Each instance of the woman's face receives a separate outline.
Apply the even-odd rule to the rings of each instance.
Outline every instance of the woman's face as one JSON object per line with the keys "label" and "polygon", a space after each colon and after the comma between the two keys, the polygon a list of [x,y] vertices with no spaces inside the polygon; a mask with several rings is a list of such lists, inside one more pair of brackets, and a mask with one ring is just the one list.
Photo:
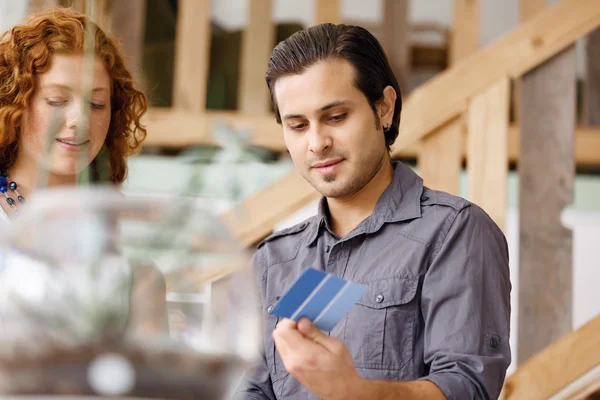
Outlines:
{"label": "woman's face", "polygon": [[[88,166],[100,151],[106,139],[111,119],[111,82],[110,77],[102,60],[96,57],[94,61],[91,85],[91,93],[88,98],[81,92],[86,81],[83,76],[85,68],[83,55],[68,55],[54,54],[50,60],[50,68],[44,73],[37,76],[36,87],[29,104],[23,115],[19,140],[19,158],[26,157],[33,162],[40,163],[52,173],[60,175],[76,175]],[[89,112],[89,119],[86,125],[85,112]]]}

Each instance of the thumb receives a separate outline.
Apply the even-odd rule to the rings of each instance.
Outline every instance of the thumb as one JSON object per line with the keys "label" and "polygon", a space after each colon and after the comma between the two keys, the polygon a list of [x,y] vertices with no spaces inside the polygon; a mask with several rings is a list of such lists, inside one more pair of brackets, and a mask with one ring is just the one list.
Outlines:
{"label": "thumb", "polygon": [[321,345],[330,351],[333,343],[336,339],[329,336],[324,333],[311,322],[308,318],[304,317],[298,323],[297,327],[298,331],[308,338]]}

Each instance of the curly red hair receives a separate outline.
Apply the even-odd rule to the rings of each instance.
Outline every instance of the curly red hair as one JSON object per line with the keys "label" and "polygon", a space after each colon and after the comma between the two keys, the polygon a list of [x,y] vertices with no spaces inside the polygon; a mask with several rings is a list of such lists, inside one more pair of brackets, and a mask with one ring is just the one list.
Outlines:
{"label": "curly red hair", "polygon": [[[86,25],[95,31],[95,52],[104,62],[111,80],[111,120],[105,144],[110,164],[110,181],[117,183],[123,182],[127,173],[126,159],[138,150],[146,136],[146,130],[139,121],[148,108],[146,96],[135,88],[132,76],[126,67],[123,56],[114,39],[110,37],[87,17],[68,8],[53,8],[33,14],[22,24],[17,25],[0,36],[0,169],[7,170],[15,161],[18,150],[18,138],[23,112],[28,106],[35,87],[36,76],[48,70],[50,58],[54,53],[69,54],[83,54]],[[97,173],[98,165],[93,160],[91,169]]]}

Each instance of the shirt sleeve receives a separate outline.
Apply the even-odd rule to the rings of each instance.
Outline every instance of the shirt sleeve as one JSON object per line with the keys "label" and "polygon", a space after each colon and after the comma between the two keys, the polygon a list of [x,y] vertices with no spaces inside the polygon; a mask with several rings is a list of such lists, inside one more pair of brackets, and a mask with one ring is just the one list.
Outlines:
{"label": "shirt sleeve", "polygon": [[424,341],[424,359],[429,368],[429,375],[423,378],[436,384],[448,399],[495,399],[499,396],[511,358],[509,341],[510,321],[510,297],[511,287],[508,260],[508,247],[503,233],[484,211],[472,204],[458,212],[453,220],[448,221],[448,231],[442,243],[434,249],[433,260],[424,278],[421,307],[425,324]]}
{"label": "shirt sleeve", "polygon": [[[277,400],[274,393],[268,365],[266,359],[266,355],[263,348],[261,357],[259,357],[255,364],[249,368],[244,376],[242,381],[234,395],[232,400]],[[262,310],[261,315],[265,314],[265,287],[262,281],[262,271],[266,268],[262,256],[262,252],[259,248],[253,257],[252,262],[261,297],[261,306]],[[263,334],[267,334],[264,330],[264,316],[263,319]]]}

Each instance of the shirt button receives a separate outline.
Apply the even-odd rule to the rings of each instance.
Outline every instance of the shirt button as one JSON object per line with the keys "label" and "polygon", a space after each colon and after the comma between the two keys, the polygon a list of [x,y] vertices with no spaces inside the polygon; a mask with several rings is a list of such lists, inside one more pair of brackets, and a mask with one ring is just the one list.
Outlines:
{"label": "shirt button", "polygon": [[376,302],[378,303],[382,303],[384,300],[384,296],[382,294],[378,294],[375,299]]}
{"label": "shirt button", "polygon": [[496,349],[499,347],[499,342],[497,338],[493,337],[490,340],[490,347],[495,350]]}
{"label": "shirt button", "polygon": [[326,253],[329,253],[330,249],[330,247],[328,244],[325,249]]}
{"label": "shirt button", "polygon": [[270,305],[267,309],[267,312],[270,314],[272,311],[274,307],[272,306],[274,305]]}

